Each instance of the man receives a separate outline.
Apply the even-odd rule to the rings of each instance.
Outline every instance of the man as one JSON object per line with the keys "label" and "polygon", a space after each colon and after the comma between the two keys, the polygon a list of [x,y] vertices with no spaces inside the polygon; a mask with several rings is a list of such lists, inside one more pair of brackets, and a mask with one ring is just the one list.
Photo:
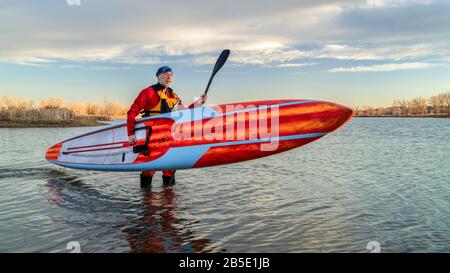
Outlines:
{"label": "man", "polygon": [[[128,140],[130,145],[134,145],[136,142],[136,138],[134,134],[135,118],[143,110],[143,117],[158,115],[164,113],[171,112],[177,104],[179,109],[193,108],[196,104],[195,102],[188,107],[184,106],[181,100],[170,87],[173,81],[173,73],[171,68],[167,66],[163,66],[157,70],[156,75],[158,83],[142,90],[131,106],[127,114],[127,120]],[[163,170],[163,185],[168,186],[175,184],[175,170]],[[146,187],[150,185],[155,171],[143,171],[140,176],[141,187]],[[201,96],[201,104],[205,103],[207,96]]]}

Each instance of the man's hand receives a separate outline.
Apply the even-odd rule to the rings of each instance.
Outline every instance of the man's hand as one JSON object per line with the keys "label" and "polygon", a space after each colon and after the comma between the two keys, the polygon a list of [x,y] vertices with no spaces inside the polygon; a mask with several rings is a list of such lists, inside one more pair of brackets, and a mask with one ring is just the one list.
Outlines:
{"label": "man's hand", "polygon": [[136,136],[134,135],[132,135],[128,137],[128,141],[131,146],[132,146],[136,143],[137,139],[136,141]]}
{"label": "man's hand", "polygon": [[202,106],[206,101],[207,99],[207,95],[205,94],[201,96],[201,102]]}

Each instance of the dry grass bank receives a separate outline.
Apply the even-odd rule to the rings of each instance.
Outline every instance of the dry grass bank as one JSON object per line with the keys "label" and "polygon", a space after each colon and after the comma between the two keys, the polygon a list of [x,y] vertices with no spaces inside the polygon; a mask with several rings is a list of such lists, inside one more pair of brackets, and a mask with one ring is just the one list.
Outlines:
{"label": "dry grass bank", "polygon": [[124,116],[126,112],[126,108],[118,103],[114,102],[106,102],[103,104],[89,102],[80,104],[72,103],[64,103],[62,99],[55,98],[51,98],[34,103],[34,101],[7,96],[0,97],[0,128],[35,127],[64,127],[93,126],[104,125],[101,121],[107,121],[116,116]]}

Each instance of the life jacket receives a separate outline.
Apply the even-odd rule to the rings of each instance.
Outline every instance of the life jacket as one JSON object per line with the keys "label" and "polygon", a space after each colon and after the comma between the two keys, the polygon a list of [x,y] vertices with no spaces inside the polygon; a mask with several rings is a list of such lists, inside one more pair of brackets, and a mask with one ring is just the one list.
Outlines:
{"label": "life jacket", "polygon": [[160,99],[156,106],[148,110],[144,109],[141,113],[145,117],[159,115],[159,114],[171,112],[179,99],[177,95],[169,88],[168,87],[168,92],[173,96],[169,98],[163,90],[156,91]]}

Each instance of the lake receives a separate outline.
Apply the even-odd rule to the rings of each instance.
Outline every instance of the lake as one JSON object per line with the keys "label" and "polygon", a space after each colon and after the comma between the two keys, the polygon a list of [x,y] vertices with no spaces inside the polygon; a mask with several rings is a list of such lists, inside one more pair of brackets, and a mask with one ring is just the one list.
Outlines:
{"label": "lake", "polygon": [[354,118],[341,128],[324,138],[300,148],[272,156],[242,163],[201,169],[181,170],[177,172],[177,184],[172,187],[162,187],[161,172],[156,173],[152,189],[142,190],[139,186],[139,173],[96,172],[61,168],[46,162],[44,152],[49,146],[69,137],[92,130],[92,128],[34,128],[0,129],[0,252],[69,252],[68,243],[74,241],[79,243],[81,252],[348,252],[369,252],[366,244],[378,244],[381,252],[450,252],[450,119],[394,118]]}

